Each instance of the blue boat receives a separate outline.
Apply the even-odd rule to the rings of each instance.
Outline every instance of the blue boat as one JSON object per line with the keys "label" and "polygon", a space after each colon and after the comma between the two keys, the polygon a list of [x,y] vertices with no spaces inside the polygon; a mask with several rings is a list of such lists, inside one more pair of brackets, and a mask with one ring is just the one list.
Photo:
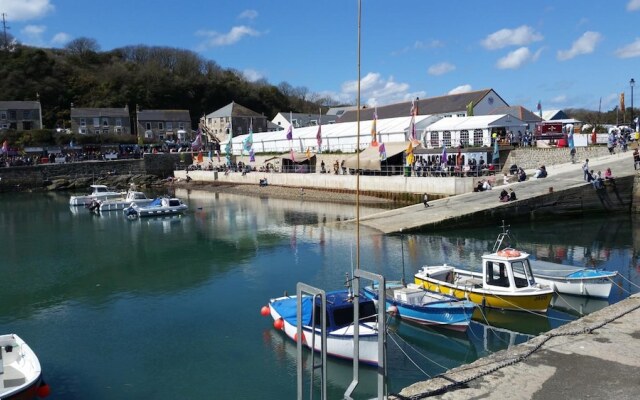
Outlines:
{"label": "blue boat", "polygon": [[[353,359],[354,333],[353,314],[354,310],[353,295],[348,289],[326,292],[327,340],[327,354],[336,357],[346,359]],[[376,308],[373,300],[366,298],[362,294],[359,298],[359,313],[360,317],[359,330],[359,361],[364,364],[377,365],[378,361],[378,329]],[[269,300],[268,311],[263,315],[271,315],[274,321],[274,327],[278,330],[282,330],[287,336],[295,341],[297,337],[297,296],[286,296]],[[312,312],[319,316],[321,312],[320,299],[316,297],[315,306],[311,296],[302,296],[302,325],[303,331],[302,344],[317,351],[321,351],[321,331],[318,318],[313,326]]]}
{"label": "blue boat", "polygon": [[[467,300],[461,300],[454,297],[428,291],[416,284],[411,283],[405,286],[399,282],[386,282],[386,302],[387,312],[394,314],[403,319],[422,325],[436,326],[463,332],[467,330],[473,314],[476,304]],[[371,299],[378,300],[376,284],[364,288],[364,295]]]}

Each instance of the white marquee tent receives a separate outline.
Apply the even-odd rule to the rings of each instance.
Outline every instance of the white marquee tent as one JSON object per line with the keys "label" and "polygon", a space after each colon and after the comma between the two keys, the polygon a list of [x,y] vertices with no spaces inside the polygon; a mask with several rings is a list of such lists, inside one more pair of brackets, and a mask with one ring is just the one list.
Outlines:
{"label": "white marquee tent", "polygon": [[525,122],[509,114],[501,115],[488,115],[464,117],[453,117],[443,118],[425,128],[424,133],[423,142],[430,148],[437,148],[442,147],[443,143],[446,147],[456,147],[462,143],[466,143],[475,146],[491,146],[491,134],[493,130],[500,129],[517,132],[519,130],[523,131],[528,126]]}
{"label": "white marquee tent", "polygon": [[[270,132],[253,133],[253,149],[255,153],[264,153],[268,152],[283,153],[293,148],[293,151],[304,152],[308,149],[314,153],[318,151],[317,135],[319,126],[297,128],[293,130],[293,141],[286,140],[286,130]],[[347,153],[354,153],[357,147],[361,149],[367,148],[371,142],[371,128],[373,120],[360,121],[360,138],[358,147],[357,122],[336,123],[321,126],[321,134],[322,140],[321,151],[341,151]],[[384,143],[406,142],[411,117],[402,117],[377,120],[378,141]],[[232,154],[240,155],[243,148],[243,142],[249,134],[245,134],[232,138]],[[420,115],[415,117],[416,125],[430,116]],[[221,145],[221,149],[224,153],[226,142]]]}

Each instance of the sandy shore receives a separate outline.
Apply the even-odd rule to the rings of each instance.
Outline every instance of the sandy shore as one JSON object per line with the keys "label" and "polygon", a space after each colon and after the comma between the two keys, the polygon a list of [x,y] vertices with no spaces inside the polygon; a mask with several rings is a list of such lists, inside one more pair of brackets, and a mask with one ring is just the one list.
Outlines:
{"label": "sandy shore", "polygon": [[[271,198],[294,199],[304,198],[305,200],[323,202],[331,202],[347,204],[355,204],[356,198],[355,193],[349,193],[303,188],[298,188],[269,185],[265,187],[261,187],[258,185],[251,185],[217,184],[197,182],[176,182],[166,184],[170,187],[178,187],[187,189],[236,194],[251,196],[266,196]],[[359,201],[362,205],[373,206],[378,206],[389,208],[395,204],[392,200],[370,196],[360,195]],[[398,207],[403,205],[397,204]]]}

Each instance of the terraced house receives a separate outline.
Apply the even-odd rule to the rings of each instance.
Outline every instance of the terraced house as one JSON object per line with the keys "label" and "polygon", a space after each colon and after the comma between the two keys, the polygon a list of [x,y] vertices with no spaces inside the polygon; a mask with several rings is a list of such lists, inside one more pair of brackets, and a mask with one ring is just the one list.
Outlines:
{"label": "terraced house", "polygon": [[27,131],[35,129],[42,129],[42,116],[41,105],[39,101],[0,101],[0,130],[6,130]]}
{"label": "terraced house", "polygon": [[191,138],[191,120],[189,110],[139,110],[136,117],[137,132],[146,139],[165,140],[180,142]]}
{"label": "terraced house", "polygon": [[90,134],[94,135],[101,134],[132,134],[131,129],[130,116],[128,106],[121,108],[75,108],[72,103],[70,112],[71,122],[71,132],[79,134]]}

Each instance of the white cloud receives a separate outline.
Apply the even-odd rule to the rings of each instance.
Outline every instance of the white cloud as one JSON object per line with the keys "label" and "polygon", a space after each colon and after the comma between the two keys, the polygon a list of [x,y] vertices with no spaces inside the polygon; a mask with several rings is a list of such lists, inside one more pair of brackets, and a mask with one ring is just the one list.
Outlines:
{"label": "white cloud", "polygon": [[615,51],[615,55],[620,58],[629,58],[636,57],[640,56],[640,38],[636,38],[635,41]]}
{"label": "white cloud", "polygon": [[494,50],[510,46],[522,46],[534,42],[543,40],[543,36],[539,33],[534,31],[530,26],[523,25],[515,29],[502,29],[487,36],[481,43],[486,48],[490,50]]}
{"label": "white cloud", "polygon": [[430,66],[428,69],[428,73],[431,75],[437,76],[442,75],[455,70],[456,66],[447,62],[443,62]]}
{"label": "white cloud", "polygon": [[561,61],[565,61],[573,58],[579,55],[587,54],[592,53],[595,49],[596,45],[601,41],[602,37],[600,33],[591,31],[587,31],[579,38],[576,41],[575,40],[570,50],[559,50],[557,53],[557,58]]}
{"label": "white cloud", "polygon": [[7,14],[6,19],[10,21],[23,21],[41,18],[53,11],[56,8],[51,4],[49,0],[0,0],[0,9],[3,13]]}
{"label": "white cloud", "polygon": [[433,39],[425,43],[425,42],[420,41],[416,41],[414,44],[414,48],[418,49],[422,49],[439,48],[444,47],[444,43],[442,41],[435,39]]}
{"label": "white cloud", "polygon": [[567,100],[567,96],[565,95],[558,95],[550,100],[551,103],[556,103],[554,104],[561,103],[565,103]]}
{"label": "white cloud", "polygon": [[456,87],[448,92],[447,94],[449,95],[465,93],[473,91],[472,90],[472,86],[468,84],[464,84],[466,85],[461,85]]}
{"label": "white cloud", "polygon": [[630,0],[627,5],[627,7],[626,7],[628,11],[635,11],[640,9],[640,0]]}
{"label": "white cloud", "polygon": [[265,77],[264,76],[264,75],[258,71],[251,69],[245,69],[242,73],[245,78],[246,79],[251,82],[255,82]]}
{"label": "white cloud", "polygon": [[69,42],[71,41],[72,37],[70,34],[64,32],[60,32],[56,34],[55,34],[51,40],[52,45],[65,45]]}
{"label": "white cloud", "polygon": [[19,31],[23,37],[23,41],[27,44],[36,45],[41,45],[43,40],[42,37],[43,34],[46,30],[46,26],[42,25],[27,25]]}
{"label": "white cloud", "polygon": [[258,17],[258,13],[257,11],[252,9],[247,9],[249,10],[245,10],[237,17],[240,19],[247,19],[252,20]]}
{"label": "white cloud", "polygon": [[506,56],[499,59],[496,64],[497,68],[502,69],[517,69],[526,63],[530,61],[535,61],[540,54],[541,50],[532,55],[531,51],[526,47],[521,47],[507,54]]}
{"label": "white cloud", "polygon": [[[423,91],[415,92],[409,92],[409,85],[405,83],[396,82],[392,75],[387,79],[383,78],[379,73],[370,73],[361,79],[360,89],[361,93],[361,98],[366,100],[361,102],[370,106],[375,106],[410,100],[416,97],[425,97],[427,93]],[[357,81],[348,81],[343,83],[341,93],[330,95],[337,100],[348,102],[352,101],[357,95]]]}
{"label": "white cloud", "polygon": [[224,34],[213,31],[197,31],[195,35],[206,37],[206,40],[198,46],[199,50],[203,50],[215,47],[226,46],[231,45],[236,43],[246,36],[250,36],[257,37],[263,34],[247,26],[235,26],[228,33]]}

